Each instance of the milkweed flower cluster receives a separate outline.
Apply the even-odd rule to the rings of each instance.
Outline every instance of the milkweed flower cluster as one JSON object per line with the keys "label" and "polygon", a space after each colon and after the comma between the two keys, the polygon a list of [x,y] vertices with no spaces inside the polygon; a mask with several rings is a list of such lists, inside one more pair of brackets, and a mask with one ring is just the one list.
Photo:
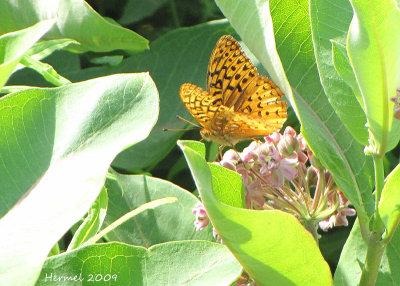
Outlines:
{"label": "milkweed flower cluster", "polygon": [[396,92],[397,92],[397,96],[396,97],[392,97],[391,100],[391,101],[395,103],[394,112],[394,116],[395,118],[400,120],[400,89],[397,89]]}
{"label": "milkweed flower cluster", "polygon": [[356,214],[355,210],[349,207],[350,203],[336,185],[329,171],[324,168],[309,148],[302,134],[297,135],[296,131],[291,127],[287,127],[282,134],[276,132],[264,138],[266,142],[254,141],[240,153],[232,149],[224,154],[222,160],[217,164],[241,174],[246,192],[246,204],[248,209],[267,210],[280,210],[296,216],[307,229],[319,227],[325,231],[335,226],[348,226],[347,216],[352,216]]}

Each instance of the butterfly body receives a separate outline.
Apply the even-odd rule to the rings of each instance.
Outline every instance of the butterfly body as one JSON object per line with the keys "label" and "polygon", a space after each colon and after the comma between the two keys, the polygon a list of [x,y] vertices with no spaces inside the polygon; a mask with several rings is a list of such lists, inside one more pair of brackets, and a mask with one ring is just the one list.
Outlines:
{"label": "butterfly body", "polygon": [[281,128],[287,117],[286,110],[288,105],[280,98],[284,95],[273,82],[267,78],[259,75],[255,67],[243,52],[238,42],[232,36],[222,36],[213,50],[208,67],[207,92],[194,84],[186,83],[180,87],[180,98],[195,119],[204,127],[200,132],[204,139],[214,141],[224,146],[233,145],[242,140],[269,135]]}

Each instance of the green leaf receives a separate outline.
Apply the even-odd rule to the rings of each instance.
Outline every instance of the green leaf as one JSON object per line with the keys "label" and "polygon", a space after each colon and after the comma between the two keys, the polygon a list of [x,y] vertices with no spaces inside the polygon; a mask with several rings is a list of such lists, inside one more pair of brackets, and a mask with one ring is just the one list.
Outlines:
{"label": "green leaf", "polygon": [[[212,181],[214,193],[215,197],[221,202],[233,207],[242,208],[246,208],[244,184],[243,185],[241,176],[237,173],[212,163],[208,163],[210,170],[212,174]],[[184,141],[179,141],[181,145],[191,148],[190,145],[186,145]]]}
{"label": "green leaf", "polygon": [[198,153],[202,155],[203,158],[205,158],[206,154],[206,150],[205,145],[197,141],[187,140],[181,140],[180,142],[186,146],[187,146],[194,150]]}
{"label": "green leaf", "polygon": [[[77,43],[73,40],[67,39],[60,39],[58,40],[53,40],[41,41],[33,45],[27,52],[25,56],[28,56],[38,61],[49,56],[53,53],[58,50],[60,50],[66,47],[72,43]],[[25,66],[21,64],[19,64],[15,70],[14,71],[14,72],[20,69],[25,68]]]}
{"label": "green leaf", "polygon": [[396,95],[396,90],[400,85],[400,52],[400,39],[397,34],[400,29],[400,13],[395,2],[391,0],[373,0],[369,1],[351,0],[355,15],[354,16],[350,26],[347,45],[349,57],[361,91],[363,98],[365,110],[368,120],[369,128],[375,141],[377,151],[382,155],[392,149],[397,145],[400,138],[400,122],[393,117],[393,108],[394,104],[390,102],[390,98]]}
{"label": "green leaf", "polygon": [[[334,277],[334,286],[358,286],[360,280],[362,269],[364,266],[367,250],[367,246],[362,237],[358,221],[356,221],[348,239],[342,251],[341,255]],[[400,284],[400,257],[398,249],[400,245],[400,232],[396,231],[393,237],[387,246],[384,252],[376,281],[375,286],[395,286]]]}
{"label": "green leaf", "polygon": [[[83,282],[69,282],[74,285],[86,285],[91,284],[90,279],[99,285],[133,285],[137,286],[144,285],[230,285],[240,276],[242,268],[235,258],[224,245],[203,241],[181,241],[159,244],[147,249],[143,247],[133,246],[115,242],[88,246],[60,255],[49,258],[46,262],[36,286],[53,285],[58,282],[51,280],[57,277],[69,276],[73,277],[76,275],[81,278]],[[96,276],[99,281],[95,281]]]}
{"label": "green leaf", "polygon": [[364,110],[364,104],[362,98],[361,92],[358,85],[357,80],[353,71],[349,58],[348,58],[346,46],[343,45],[333,40],[332,41],[332,53],[333,61],[335,68],[338,73],[347,84],[352,88],[353,92],[356,97],[359,104]]}
{"label": "green leaf", "polygon": [[3,35],[0,38],[0,88],[4,86],[5,83],[16,67],[20,60],[31,46],[33,46],[53,25],[55,21],[43,21],[27,29]]}
{"label": "green leaf", "polygon": [[44,1],[38,0],[20,0],[16,6],[12,0],[0,1],[0,34],[21,29],[32,25],[41,20],[52,19],[56,19],[56,24],[45,39],[62,39],[66,38],[76,40],[80,45],[73,44],[68,47],[72,50],[82,52],[86,51],[105,52],[119,49],[124,50],[129,53],[138,53],[148,48],[148,41],[139,35],[132,31],[124,28],[115,23],[111,23],[102,17],[88,5],[85,1],[79,0]]}
{"label": "green leaf", "polygon": [[108,201],[107,192],[106,188],[103,187],[98,197],[89,210],[87,215],[83,222],[75,233],[69,245],[67,250],[71,250],[79,247],[83,245],[87,241],[95,235],[100,229],[102,225],[107,212]]}
{"label": "green leaf", "polygon": [[[257,211],[233,207],[222,203],[215,197],[213,190],[212,175],[217,177],[213,180],[224,180],[216,171],[211,175],[208,165],[199,153],[179,142],[178,144],[183,151],[208,214],[213,224],[225,245],[230,249],[253,279],[259,285],[332,285],[332,280],[329,267],[324,260],[311,234],[304,229],[297,219],[290,215],[279,211]],[[226,188],[226,185],[220,184],[219,188]]]}
{"label": "green leaf", "polygon": [[155,0],[157,1],[151,0],[147,1],[139,0],[128,0],[123,10],[122,11],[122,15],[118,21],[120,23],[123,25],[129,25],[140,21],[141,20],[154,14],[155,11],[165,4],[168,0]]}
{"label": "green leaf", "polygon": [[387,177],[383,188],[381,198],[379,202],[378,209],[379,214],[386,228],[386,231],[383,238],[389,237],[393,234],[397,227],[400,219],[400,187],[400,163]]}
{"label": "green leaf", "polygon": [[24,56],[21,61],[21,64],[36,71],[40,74],[49,82],[56,86],[60,86],[72,83],[70,81],[59,74],[57,72],[51,65],[44,63],[27,56]]}
{"label": "green leaf", "polygon": [[341,43],[346,43],[347,32],[353,13],[348,0],[341,0],[337,1],[329,0],[312,0],[309,5],[310,9],[311,32],[315,56],[320,79],[322,85],[326,96],[339,118],[353,136],[363,145],[368,145],[368,132],[366,126],[366,116],[352,90],[340,76],[336,71],[333,63],[331,45],[331,38]]}
{"label": "green leaf", "polygon": [[87,242],[87,244],[93,244],[100,240],[101,239],[110,232],[126,222],[139,215],[140,213],[145,212],[163,205],[166,204],[175,202],[178,199],[175,197],[165,197],[160,199],[159,199],[148,202],[135,209],[130,211],[119,218],[113,222],[109,225]]}
{"label": "green leaf", "polygon": [[113,56],[109,56],[95,57],[90,59],[90,62],[97,65],[104,65],[113,66],[117,66],[122,62],[123,58],[123,56],[117,55]]}
{"label": "green leaf", "polygon": [[106,184],[109,196],[109,206],[104,225],[107,226],[126,213],[150,201],[166,197],[177,197],[178,201],[172,205],[168,204],[140,214],[136,216],[134,220],[128,221],[111,232],[106,236],[110,240],[115,240],[127,243],[149,247],[156,244],[164,242],[180,240],[191,240],[195,239],[204,240],[213,240],[212,231],[211,226],[201,231],[196,231],[193,223],[195,219],[192,210],[198,201],[196,197],[187,191],[167,181],[142,175],[125,175],[114,173],[115,179],[108,179]]}
{"label": "green leaf", "polygon": [[[251,0],[230,1],[224,0],[216,1],[222,11],[242,38],[248,47],[266,68],[273,79],[288,98],[302,125],[302,131],[310,147],[323,164],[332,174],[336,182],[347,197],[357,209],[359,215],[365,222],[372,215],[374,207],[373,198],[371,193],[373,172],[372,160],[364,155],[364,147],[356,141],[343,124],[328,101],[320,82],[313,49],[307,0],[296,1],[292,0],[287,1],[273,0],[266,2]],[[281,64],[277,50],[282,60]],[[253,33],[247,33],[250,29]],[[276,39],[276,49],[274,45]],[[269,15],[269,7],[271,11]]]}
{"label": "green leaf", "polygon": [[[186,128],[187,123],[176,118],[177,114],[189,119],[191,116],[179,98],[179,88],[184,82],[189,82],[205,88],[208,62],[216,42],[221,35],[234,33],[227,20],[211,22],[192,27],[177,29],[167,33],[151,43],[150,51],[127,59],[119,66],[114,68],[102,67],[86,69],[79,72],[64,75],[72,81],[82,80],[112,73],[117,73],[149,71],[157,86],[160,96],[160,104],[161,108],[159,119],[149,138],[120,154],[113,163],[114,168],[122,170],[134,170],[152,167],[164,158],[176,144],[177,139],[181,136],[183,132],[164,132],[162,128]],[[177,48],[180,52],[177,58]]]}
{"label": "green leaf", "polygon": [[8,95],[0,99],[0,115],[2,122],[1,128],[0,153],[2,157],[0,164],[0,195],[1,199],[0,214],[8,212],[0,221],[0,245],[0,284],[5,285],[31,285],[38,277],[42,264],[50,250],[66,231],[86,213],[97,197],[103,185],[108,168],[116,154],[126,147],[144,139],[157,120],[158,108],[157,90],[149,74],[133,74],[115,75],[57,88],[31,89]]}

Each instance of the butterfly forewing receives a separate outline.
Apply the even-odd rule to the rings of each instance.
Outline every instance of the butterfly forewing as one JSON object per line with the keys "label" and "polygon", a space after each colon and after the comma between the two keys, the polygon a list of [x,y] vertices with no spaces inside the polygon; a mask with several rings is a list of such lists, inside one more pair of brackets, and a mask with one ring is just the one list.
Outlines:
{"label": "butterfly forewing", "polygon": [[238,42],[231,36],[226,35],[220,38],[215,47],[212,53],[208,67],[207,90],[212,96],[222,96],[223,101],[223,105],[230,107],[234,104],[238,98],[238,95],[243,91],[253,78],[255,78],[258,74],[257,70],[242,50]]}

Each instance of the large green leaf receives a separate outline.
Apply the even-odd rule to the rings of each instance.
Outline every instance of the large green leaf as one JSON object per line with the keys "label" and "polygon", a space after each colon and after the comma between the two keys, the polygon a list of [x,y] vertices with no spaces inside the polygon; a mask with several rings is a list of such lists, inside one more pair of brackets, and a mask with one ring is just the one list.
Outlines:
{"label": "large green leaf", "polygon": [[[178,144],[183,151],[208,214],[213,224],[225,245],[229,248],[258,285],[332,285],[332,280],[329,267],[324,260],[312,235],[302,227],[296,218],[289,214],[278,211],[258,211],[234,207],[221,202],[215,197],[213,188],[228,188],[224,190],[216,190],[217,193],[227,192],[233,189],[240,189],[240,175],[236,174],[239,180],[232,180],[231,186],[217,183],[225,180],[225,176],[232,172],[222,167],[216,166],[211,171],[206,162],[199,153],[179,142]],[[241,194],[237,192],[233,193],[240,199]],[[219,169],[217,173],[214,169]]]}
{"label": "large green leaf", "polygon": [[0,89],[1,89],[12,73],[18,64],[21,59],[31,46],[32,46],[53,26],[54,22],[49,20],[41,22],[33,26],[23,30],[7,34],[0,37]]}
{"label": "large green leaf", "polygon": [[[156,245],[148,249],[119,243],[109,243],[84,247],[71,252],[49,258],[46,262],[39,279],[37,285],[90,285],[95,283],[99,285],[132,285],[136,286],[147,285],[229,285],[237,279],[242,270],[241,266],[224,245],[205,241],[180,241]],[[77,282],[65,282],[61,284],[57,283],[56,277],[72,277],[77,276]],[[79,277],[83,281],[78,281]]]}
{"label": "large green leaf", "polygon": [[366,115],[367,115],[369,127],[375,142],[377,151],[382,155],[396,146],[400,138],[400,122],[393,117],[393,103],[390,102],[390,98],[396,95],[396,90],[400,85],[400,38],[397,33],[400,29],[400,12],[396,4],[393,0],[372,0],[368,1],[360,0],[350,0],[354,10],[354,16],[350,27],[347,46],[350,60],[362,93]]}
{"label": "large green leaf", "polygon": [[385,183],[379,203],[378,207],[378,211],[381,218],[385,225],[386,229],[385,237],[389,237],[393,234],[397,227],[400,219],[400,163],[388,176],[385,181]]}
{"label": "large green leaf", "polygon": [[140,52],[146,49],[148,45],[148,41],[139,35],[132,31],[124,28],[103,18],[95,11],[83,0],[69,0],[53,1],[31,0],[4,0],[0,2],[0,34],[25,28],[34,24],[41,20],[52,19],[56,19],[56,24],[46,36],[46,39],[58,39],[67,38],[76,40],[79,44],[72,44],[70,48],[79,51],[89,51],[104,52],[119,49],[132,53]]}
{"label": "large green leaf", "polygon": [[[293,108],[297,114],[302,125],[302,131],[314,153],[330,171],[338,184],[348,198],[356,207],[359,215],[366,221],[373,211],[372,184],[371,179],[373,175],[372,166],[372,161],[363,154],[363,146],[354,139],[340,120],[328,101],[320,82],[313,50],[308,9],[308,0],[290,0],[286,1],[276,0],[266,1],[244,0],[236,1],[218,0],[217,2],[224,14],[249,48],[266,68],[273,79],[289,99]],[[278,50],[282,63],[277,54]],[[276,39],[276,50],[274,45]],[[249,34],[249,30],[254,32]],[[271,11],[269,15],[269,7]]]}
{"label": "large green leaf", "polygon": [[201,231],[196,231],[193,224],[195,217],[192,211],[198,199],[193,195],[187,191],[167,181],[142,175],[123,175],[114,173],[115,179],[108,179],[106,184],[109,196],[109,206],[107,215],[105,221],[105,225],[108,225],[126,213],[134,209],[147,202],[166,197],[177,197],[178,201],[173,206],[167,205],[159,207],[137,215],[134,220],[129,221],[120,226],[107,235],[107,239],[148,247],[158,243],[181,240],[191,240],[195,239],[208,240],[213,240],[212,231],[211,226]]}
{"label": "large green leaf", "polygon": [[[367,249],[367,246],[362,237],[358,222],[357,220],[342,251],[341,255],[334,277],[334,282],[335,286],[355,286],[359,285],[362,269],[364,267]],[[375,286],[394,286],[400,284],[400,255],[398,250],[400,247],[400,232],[396,231],[391,241],[387,246],[383,255]]]}
{"label": "large green leaf", "polygon": [[344,44],[346,43],[347,33],[353,13],[348,0],[341,0],[337,1],[329,0],[310,0],[310,15],[312,35],[315,56],[321,83],[324,89],[324,91],[336,113],[343,123],[354,137],[364,145],[368,145],[368,132],[366,126],[366,116],[352,90],[336,71],[333,62],[331,39]]}
{"label": "large green leaf", "polygon": [[361,107],[364,108],[364,105],[359,87],[348,56],[346,46],[336,41],[332,40],[332,53],[333,63],[337,72],[346,83],[351,87],[356,98]]}
{"label": "large green leaf", "polygon": [[121,16],[118,20],[119,23],[126,25],[138,22],[141,20],[154,14],[154,12],[162,6],[166,4],[167,0],[127,0]]}
{"label": "large green leaf", "polygon": [[112,73],[149,71],[156,84],[160,94],[160,104],[161,108],[158,122],[148,139],[122,152],[114,161],[113,166],[119,169],[132,170],[151,167],[158,163],[176,144],[176,140],[181,136],[183,132],[163,132],[162,128],[183,128],[188,124],[176,118],[177,114],[189,119],[190,115],[179,98],[179,89],[181,84],[189,82],[205,88],[208,62],[212,50],[220,35],[233,33],[231,26],[225,21],[216,21],[188,28],[177,29],[166,34],[151,43],[150,50],[140,55],[124,60],[120,66],[113,68],[94,68],[86,69],[76,73],[67,74],[66,77],[74,81],[78,81]]}
{"label": "large green leaf", "polygon": [[0,143],[0,177],[1,215],[10,210],[0,221],[0,245],[0,285],[31,285],[38,276],[43,262],[52,247],[72,225],[78,221],[88,210],[98,195],[103,184],[109,166],[116,154],[126,147],[144,139],[149,133],[156,121],[158,112],[158,98],[156,88],[148,74],[126,74],[106,77],[56,88],[41,89],[36,88],[8,95],[0,99],[1,136]]}

